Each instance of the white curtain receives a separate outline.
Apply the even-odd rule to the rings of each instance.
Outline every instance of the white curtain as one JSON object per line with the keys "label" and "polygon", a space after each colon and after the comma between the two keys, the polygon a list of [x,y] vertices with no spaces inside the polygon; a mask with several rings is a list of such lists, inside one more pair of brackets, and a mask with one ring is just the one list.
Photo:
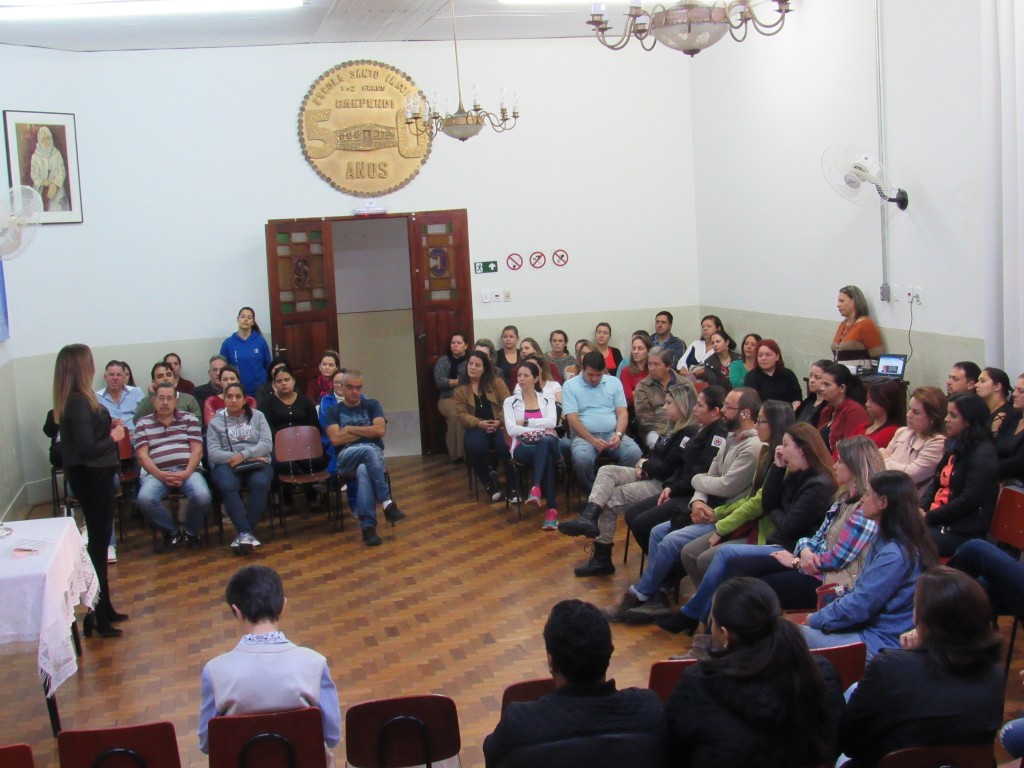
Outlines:
{"label": "white curtain", "polygon": [[998,46],[999,85],[1002,228],[1002,367],[1006,369],[1013,381],[1024,369],[1024,230],[1021,206],[1024,201],[1024,170],[1020,162],[1024,155],[1024,7],[1015,7],[1016,0],[996,0],[996,18]]}

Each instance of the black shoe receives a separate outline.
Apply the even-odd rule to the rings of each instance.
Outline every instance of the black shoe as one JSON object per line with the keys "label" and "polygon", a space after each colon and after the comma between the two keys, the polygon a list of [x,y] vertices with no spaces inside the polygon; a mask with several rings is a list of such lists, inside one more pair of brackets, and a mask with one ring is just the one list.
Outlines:
{"label": "black shoe", "polygon": [[575,519],[562,522],[559,522],[558,529],[560,533],[570,536],[582,536],[590,538],[597,538],[599,531],[597,521],[602,509],[596,504],[588,502],[580,514]]}
{"label": "black shoe", "polygon": [[406,514],[400,510],[397,504],[392,500],[383,510],[386,520],[393,526],[399,521],[406,518]]}
{"label": "black shoe", "polygon": [[165,531],[163,532],[162,541],[156,545],[155,550],[157,554],[169,552],[178,543],[180,535],[178,531],[174,532]]}
{"label": "black shoe", "polygon": [[109,622],[97,623],[96,615],[92,610],[83,618],[83,633],[86,638],[91,638],[94,631],[101,637],[117,637],[123,635],[121,630],[110,626]]}
{"label": "black shoe", "polygon": [[198,533],[194,534],[186,532],[184,534],[184,540],[186,548],[189,549],[198,548],[201,543]]}
{"label": "black shoe", "polygon": [[595,541],[592,545],[592,552],[590,560],[586,563],[574,569],[574,575],[578,577],[588,577],[595,576],[610,575],[615,573],[615,567],[611,560],[611,553],[613,544],[603,544]]}
{"label": "black shoe", "polygon": [[120,623],[129,620],[130,616],[128,614],[120,613],[113,609],[112,607],[108,607],[107,611],[106,611],[109,623]]}
{"label": "black shoe", "polygon": [[382,540],[377,534],[375,525],[362,529],[362,533],[363,543],[367,546],[379,546],[382,544]]}
{"label": "black shoe", "polygon": [[485,487],[485,493],[492,502],[497,502],[502,500],[503,496],[502,492],[498,488],[496,484],[492,483],[488,483]]}
{"label": "black shoe", "polygon": [[657,620],[655,624],[664,630],[674,634],[684,633],[689,636],[693,636],[700,623],[699,621],[688,616],[679,610],[671,615]]}

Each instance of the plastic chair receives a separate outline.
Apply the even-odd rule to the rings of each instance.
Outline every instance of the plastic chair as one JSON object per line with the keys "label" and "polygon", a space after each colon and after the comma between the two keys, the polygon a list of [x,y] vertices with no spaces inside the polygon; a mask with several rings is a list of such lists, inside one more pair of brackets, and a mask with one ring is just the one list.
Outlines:
{"label": "plastic chair", "polygon": [[994,748],[992,743],[971,745],[945,745],[909,748],[895,751],[888,754],[880,761],[879,768],[993,768],[995,764]]}
{"label": "plastic chair", "polygon": [[25,744],[17,744],[4,747],[0,747],[0,764],[6,768],[34,768],[35,766],[32,751],[29,745]]}
{"label": "plastic chair", "polygon": [[544,696],[555,692],[556,688],[553,678],[549,677],[519,682],[508,686],[503,693],[501,705],[502,715],[510,704],[515,703],[534,701]]}
{"label": "plastic chair", "polygon": [[63,731],[58,736],[59,763],[61,768],[103,768],[107,765],[130,766],[139,766],[143,768],[181,768],[174,726],[169,722],[158,722],[133,726],[107,729],[70,731]]}
{"label": "plastic chair", "polygon": [[695,658],[657,661],[651,666],[649,680],[647,687],[655,692],[663,702],[667,702],[669,696],[678,684],[685,670],[699,661]]}
{"label": "plastic chair", "polygon": [[[1018,550],[1024,550],[1024,488],[1014,485],[1006,485],[1000,491],[990,527],[990,536],[996,541],[1010,546]],[[1019,617],[1014,617],[1006,656],[1005,673],[1008,677],[1018,627],[1020,623]]]}
{"label": "plastic chair", "polygon": [[327,762],[323,734],[321,709],[313,707],[282,712],[213,717],[209,723],[209,768],[279,768],[284,765],[290,768],[326,768]]}
{"label": "plastic chair", "polygon": [[[322,443],[319,431],[316,427],[308,426],[286,427],[278,431],[274,437],[274,458],[278,463],[293,466],[297,463],[307,462],[307,471],[301,474],[288,474],[279,472],[275,474],[278,483],[295,487],[324,484],[327,501],[327,510],[329,519],[333,516],[335,508],[333,497],[334,488],[331,474],[325,470],[314,470],[313,461],[324,456]],[[278,512],[282,526],[287,534],[282,493],[277,495]]]}
{"label": "plastic chair", "polygon": [[423,695],[369,701],[358,704],[348,709],[345,724],[347,763],[355,768],[391,768],[400,766],[423,765],[430,766],[435,762],[458,756],[461,749],[461,738],[456,706],[452,699],[439,695]]}
{"label": "plastic chair", "polygon": [[844,691],[860,680],[863,675],[866,664],[866,644],[859,642],[835,647],[811,649],[811,653],[825,657],[832,663],[837,673]]}

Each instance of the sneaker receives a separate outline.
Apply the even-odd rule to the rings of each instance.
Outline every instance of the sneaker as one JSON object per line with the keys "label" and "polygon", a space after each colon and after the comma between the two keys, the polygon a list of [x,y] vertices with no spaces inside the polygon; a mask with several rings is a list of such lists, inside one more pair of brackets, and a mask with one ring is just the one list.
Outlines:
{"label": "sneaker", "polygon": [[485,486],[485,491],[493,503],[494,502],[501,501],[503,495],[496,485],[490,483]]}
{"label": "sneaker", "polygon": [[622,622],[626,620],[626,614],[631,610],[641,605],[641,601],[633,593],[629,588],[623,594],[617,604],[602,609],[602,612],[607,620],[611,623]]}
{"label": "sneaker", "polygon": [[547,531],[556,531],[558,528],[558,514],[556,509],[549,509],[542,524],[542,530]]}
{"label": "sneaker", "polygon": [[231,543],[230,547],[233,549],[238,550],[240,547],[242,539],[242,534],[238,534],[235,538]]}
{"label": "sneaker", "polygon": [[539,486],[534,486],[530,491],[527,499],[525,503],[534,505],[540,508],[542,505],[541,494],[541,490]]}
{"label": "sneaker", "polygon": [[653,623],[660,619],[670,616],[674,612],[669,603],[666,593],[659,590],[645,602],[632,609],[627,610],[625,614],[625,621],[632,624],[644,624]]}
{"label": "sneaker", "polygon": [[248,554],[254,547],[259,545],[259,542],[255,540],[251,533],[246,532],[239,535],[237,539],[238,543],[238,549],[241,554]]}
{"label": "sneaker", "polygon": [[253,535],[250,533],[248,536],[250,546],[255,549],[257,547],[261,546],[261,542]]}
{"label": "sneaker", "polygon": [[406,514],[402,512],[394,501],[392,501],[384,506],[383,512],[386,519],[389,523],[393,525],[399,521],[406,518]]}
{"label": "sneaker", "polygon": [[116,547],[113,545],[109,545],[107,549],[107,563],[117,563],[117,556]]}
{"label": "sneaker", "polygon": [[516,491],[509,491],[506,496],[506,500],[508,504],[515,505],[519,505],[523,503],[521,499]]}
{"label": "sneaker", "polygon": [[199,534],[197,533],[184,532],[184,541],[187,549],[197,548],[201,545]]}
{"label": "sneaker", "polygon": [[382,540],[377,534],[375,526],[370,526],[362,529],[362,533],[363,543],[367,546],[379,546],[382,544]]}

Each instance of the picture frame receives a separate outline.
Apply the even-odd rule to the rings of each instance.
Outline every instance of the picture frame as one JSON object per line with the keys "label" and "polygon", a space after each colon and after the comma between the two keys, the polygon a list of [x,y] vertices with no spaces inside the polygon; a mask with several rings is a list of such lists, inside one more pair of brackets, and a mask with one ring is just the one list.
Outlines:
{"label": "picture frame", "polygon": [[34,188],[43,198],[44,207],[40,224],[79,223],[83,222],[83,210],[80,187],[75,116],[68,113],[32,112],[4,110],[4,120],[9,181],[12,187],[25,186]]}

